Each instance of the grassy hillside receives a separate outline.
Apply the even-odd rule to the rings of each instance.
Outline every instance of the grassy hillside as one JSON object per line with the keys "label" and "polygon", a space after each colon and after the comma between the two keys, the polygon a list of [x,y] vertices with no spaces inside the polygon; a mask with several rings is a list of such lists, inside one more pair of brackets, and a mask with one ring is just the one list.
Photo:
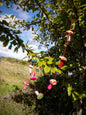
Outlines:
{"label": "grassy hillside", "polygon": [[[33,115],[33,112],[32,112],[34,107],[32,106],[28,107],[30,108],[26,107],[25,106],[25,105],[21,103],[22,104],[18,103],[17,103],[14,101],[12,99],[6,102],[3,102],[2,97],[3,97],[14,92],[18,91],[23,90],[24,85],[24,81],[26,81],[28,79],[30,82],[31,84],[30,77],[31,77],[29,73],[29,62],[24,61],[20,61],[15,59],[10,58],[6,58],[2,57],[0,64],[0,104],[1,102],[0,109],[0,115],[25,115],[29,112],[27,111],[31,112],[30,115],[32,114]],[[34,70],[36,71],[36,75],[39,76],[40,73],[38,69],[34,67],[33,72]]]}

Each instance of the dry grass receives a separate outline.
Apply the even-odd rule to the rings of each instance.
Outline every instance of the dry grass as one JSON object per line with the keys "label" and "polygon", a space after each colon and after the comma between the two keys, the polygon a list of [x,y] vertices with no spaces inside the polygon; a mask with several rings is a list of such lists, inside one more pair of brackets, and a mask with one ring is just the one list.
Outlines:
{"label": "dry grass", "polygon": [[7,61],[2,61],[0,64],[0,75],[3,80],[12,85],[15,84],[19,84],[23,83],[26,78],[27,77],[29,73],[28,72],[28,67],[21,64],[22,65],[15,63],[11,63]]}
{"label": "dry grass", "polygon": [[[25,107],[27,106],[22,103],[17,103],[14,101],[12,99],[6,102],[3,102],[2,100],[3,96],[6,96],[11,93],[15,91],[17,91],[16,88],[16,87],[20,89],[18,90],[23,90],[24,84],[24,83],[28,78],[28,80],[31,84],[33,82],[30,79],[31,76],[33,76],[29,74],[29,65],[28,61],[27,64],[20,63],[19,61],[13,60],[10,61],[10,58],[8,61],[6,58],[2,58],[1,62],[0,63],[0,104],[1,102],[0,107],[0,115],[25,115],[29,114],[32,115],[34,114],[33,110],[35,106],[34,104],[29,107]],[[39,68],[34,67],[33,71],[36,71],[36,76],[38,77],[40,74]],[[32,99],[27,98],[30,100]]]}
{"label": "dry grass", "polygon": [[[2,62],[0,64],[0,79],[2,79],[8,83],[10,85],[14,85],[15,84],[16,85],[25,83],[23,82],[27,80],[27,79],[30,80],[30,76],[31,77],[29,73],[29,63],[28,65],[24,65],[16,62],[12,63],[6,60],[2,60]],[[38,69],[34,67],[33,71],[37,71],[36,74],[36,76],[39,76],[40,73]]]}

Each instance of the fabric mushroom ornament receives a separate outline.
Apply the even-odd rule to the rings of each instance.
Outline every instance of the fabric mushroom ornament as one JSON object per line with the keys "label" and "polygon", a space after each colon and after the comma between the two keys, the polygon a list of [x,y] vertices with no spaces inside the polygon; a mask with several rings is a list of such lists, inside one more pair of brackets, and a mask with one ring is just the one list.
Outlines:
{"label": "fabric mushroom ornament", "polygon": [[25,84],[24,89],[28,88],[27,87],[28,84],[29,86],[29,81],[28,83],[27,81],[23,83]]}
{"label": "fabric mushroom ornament", "polygon": [[44,96],[43,93],[39,93],[38,91],[35,91],[35,93],[37,97],[37,99],[41,100]]}
{"label": "fabric mushroom ornament", "polygon": [[32,60],[32,63],[36,63],[37,61],[36,57],[34,56]]}
{"label": "fabric mushroom ornament", "polygon": [[58,66],[58,67],[62,67],[63,66],[63,62],[67,61],[66,57],[62,56],[59,56],[59,58],[61,61],[59,65]]}
{"label": "fabric mushroom ornament", "polygon": [[29,79],[33,80],[36,80],[35,73],[34,71],[33,74],[33,76]]}
{"label": "fabric mushroom ornament", "polygon": [[74,33],[70,30],[68,30],[67,32],[66,30],[67,38],[67,42],[70,42],[71,38],[71,37],[73,34]]}
{"label": "fabric mushroom ornament", "polygon": [[51,79],[50,82],[52,85],[56,85],[57,83],[58,82],[54,79]]}
{"label": "fabric mushroom ornament", "polygon": [[32,65],[29,65],[29,68],[30,76],[33,68],[33,66]]}

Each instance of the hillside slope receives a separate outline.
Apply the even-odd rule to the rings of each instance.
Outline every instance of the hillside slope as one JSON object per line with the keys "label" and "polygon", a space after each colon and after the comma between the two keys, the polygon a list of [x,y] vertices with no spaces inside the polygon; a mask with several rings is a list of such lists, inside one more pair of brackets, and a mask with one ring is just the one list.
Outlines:
{"label": "hillside slope", "polygon": [[[30,98],[33,98],[32,94],[25,95],[21,95],[20,92],[21,91],[22,91],[24,86],[24,82],[27,80],[30,82],[28,83],[33,83],[30,79],[31,76],[33,76],[29,74],[29,63],[27,62],[17,60],[9,58],[2,58],[0,64],[0,115],[27,115],[29,113],[31,115],[35,114],[34,113],[35,102],[34,105],[31,100],[33,100]],[[23,98],[23,102],[22,100],[21,103],[18,103],[12,99],[8,100],[5,98],[9,98],[10,94],[11,94],[12,96],[13,92],[18,93],[20,97],[17,98],[19,99]],[[23,104],[24,99],[25,100],[28,100],[29,103],[27,104],[31,103],[30,106],[27,106]],[[37,68],[34,67],[33,71],[36,71],[36,75],[38,76],[40,72],[39,73],[39,69],[37,72]],[[29,90],[30,89],[30,85],[27,89]],[[3,98],[4,96],[5,97],[4,99],[6,100],[3,100]]]}

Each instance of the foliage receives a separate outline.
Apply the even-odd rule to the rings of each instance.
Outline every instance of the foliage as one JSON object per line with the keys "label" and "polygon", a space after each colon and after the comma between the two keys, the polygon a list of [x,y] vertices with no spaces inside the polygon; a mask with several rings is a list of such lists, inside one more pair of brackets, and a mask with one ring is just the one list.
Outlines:
{"label": "foliage", "polygon": [[[71,41],[68,45],[67,50],[65,56],[67,59],[68,60],[66,64],[68,66],[64,66],[60,69],[62,69],[61,76],[63,77],[62,81],[62,85],[66,87],[66,89],[68,92],[68,96],[70,96],[73,103],[74,105],[79,100],[84,100],[82,99],[86,97],[86,88],[84,84],[84,81],[86,84],[86,77],[85,79],[86,73],[86,31],[85,33],[86,27],[85,25],[86,21],[86,4],[85,0],[39,0],[25,0],[27,1],[21,0],[16,0],[18,1],[12,0],[3,0],[7,2],[6,3],[7,7],[10,7],[10,3],[14,3],[18,6],[17,9],[21,7],[23,10],[28,12],[31,11],[35,13],[35,14],[32,20],[30,22],[28,19],[27,23],[25,20],[15,20],[14,22],[14,26],[19,25],[18,28],[23,27],[25,31],[26,30],[29,30],[31,27],[35,34],[35,32],[39,31],[41,32],[38,32],[37,36],[35,36],[34,40],[39,41],[41,45],[44,45],[48,47],[48,45],[52,45],[52,47],[48,50],[49,51],[45,54],[52,57],[48,57],[42,56],[44,57],[39,59],[38,66],[39,66],[43,69],[44,67],[44,72],[47,73],[53,74],[56,70],[56,67],[58,59],[57,59],[59,55],[62,55],[66,38],[66,34],[65,33],[69,28],[71,20],[73,19],[73,25],[72,29],[74,33],[74,34],[72,37]],[[0,40],[2,40],[4,44],[5,47],[12,38],[15,42],[15,37],[11,36],[11,39],[9,39],[8,39],[10,35],[8,37],[8,33],[6,38],[4,34],[3,36],[3,31],[1,31],[2,37]],[[10,31],[14,33],[13,34],[15,33],[15,36],[21,32],[17,33],[16,33],[12,30],[9,27],[7,30],[8,23],[5,22],[7,21],[2,21],[0,24],[0,26],[5,27],[9,34],[10,34]],[[19,40],[19,46],[22,45],[22,41],[20,39],[16,39]],[[68,75],[68,71],[72,73],[74,75]],[[30,55],[34,55],[34,53],[31,53],[32,50],[30,50]],[[4,2],[0,2],[1,6],[3,3]],[[12,29],[12,24],[10,22],[10,24]],[[35,27],[36,25],[37,29],[35,31]],[[12,43],[16,45],[14,42]],[[4,26],[5,24],[6,26],[6,27]],[[61,86],[60,86],[60,87],[64,88]]]}
{"label": "foliage", "polygon": [[19,38],[19,34],[21,33],[18,29],[17,31],[15,27],[15,30],[12,26],[11,28],[10,25],[7,21],[4,20],[0,21],[0,41],[3,42],[3,46],[6,47],[8,44],[8,48],[11,49],[14,44],[15,48],[14,51],[18,51],[18,50],[21,46],[23,50],[24,49],[24,45],[23,40]]}

